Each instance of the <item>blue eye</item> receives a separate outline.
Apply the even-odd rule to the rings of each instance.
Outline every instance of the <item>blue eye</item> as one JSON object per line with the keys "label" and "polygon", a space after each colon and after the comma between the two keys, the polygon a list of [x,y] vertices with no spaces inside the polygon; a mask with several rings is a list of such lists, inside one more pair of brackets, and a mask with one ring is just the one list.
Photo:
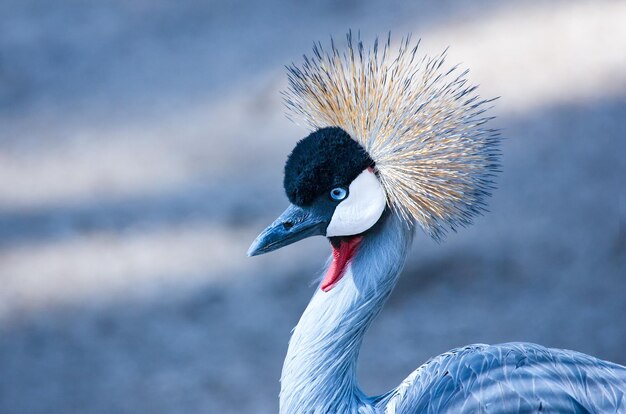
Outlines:
{"label": "blue eye", "polygon": [[347,190],[343,188],[339,187],[335,188],[330,191],[330,198],[336,201],[340,201],[346,198],[347,194]]}

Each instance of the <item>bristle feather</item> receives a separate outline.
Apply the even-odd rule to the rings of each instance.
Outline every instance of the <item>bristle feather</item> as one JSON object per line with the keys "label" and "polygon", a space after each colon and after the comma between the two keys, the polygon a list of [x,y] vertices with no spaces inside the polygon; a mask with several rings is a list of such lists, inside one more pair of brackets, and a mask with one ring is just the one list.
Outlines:
{"label": "bristle feather", "polygon": [[366,49],[358,33],[355,40],[350,30],[346,37],[347,47],[342,53],[331,37],[330,51],[326,52],[321,43],[314,43],[312,58],[305,57],[300,67],[293,64],[288,67],[288,90],[282,94],[290,119],[300,118],[312,130],[334,125],[340,127],[364,147],[376,164],[377,173],[386,192],[390,207],[408,222],[416,221],[431,236],[438,240],[448,231],[470,224],[475,216],[485,210],[485,199],[494,185],[493,179],[499,170],[499,131],[481,127],[494,117],[483,117],[493,99],[483,99],[475,93],[478,86],[468,84],[468,70],[459,71],[459,65],[443,70],[447,49],[435,57],[418,56],[419,40],[411,47],[411,35],[402,38],[396,56],[391,58],[391,33],[381,45],[377,37],[371,49]]}

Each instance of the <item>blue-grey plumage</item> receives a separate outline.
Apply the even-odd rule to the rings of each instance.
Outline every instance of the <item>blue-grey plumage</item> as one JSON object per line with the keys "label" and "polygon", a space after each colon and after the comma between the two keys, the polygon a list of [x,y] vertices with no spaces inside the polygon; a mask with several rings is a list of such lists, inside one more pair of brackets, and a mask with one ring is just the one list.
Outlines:
{"label": "blue-grey plumage", "polygon": [[519,342],[496,345],[471,345],[448,352],[432,359],[417,370],[398,387],[376,403],[377,411],[387,413],[574,413],[626,413],[626,368],[574,351],[547,348],[539,345]]}
{"label": "blue-grey plumage", "polygon": [[489,100],[480,100],[464,77],[467,72],[454,76],[454,69],[443,71],[443,57],[416,59],[417,46],[410,50],[408,37],[402,44],[395,60],[388,56],[389,39],[379,57],[377,42],[369,52],[349,34],[346,53],[340,53],[333,43],[329,54],[316,47],[313,59],[306,59],[302,68],[291,67],[287,106],[315,130],[297,144],[286,163],[284,186],[292,205],[254,241],[248,252],[250,256],[269,252],[315,234],[328,237],[334,251],[323,279],[293,332],[281,376],[280,412],[284,414],[317,413],[402,414],[431,413],[626,413],[626,368],[579,353],[524,343],[493,345],[472,345],[442,354],[418,368],[400,386],[379,397],[369,397],[360,390],[356,377],[357,360],[364,334],[394,288],[411,245],[416,226],[440,241],[447,230],[470,224],[473,217],[481,213],[499,167],[499,133],[484,126],[492,118],[482,115]]}
{"label": "blue-grey plumage", "polygon": [[365,234],[362,244],[340,284],[330,292],[317,291],[293,332],[283,370],[280,399],[281,413],[374,413],[397,414],[430,413],[626,413],[626,368],[577,352],[550,348],[528,343],[513,343],[497,345],[471,345],[444,353],[432,359],[417,369],[396,388],[381,396],[368,398],[360,389],[356,377],[356,365],[363,337],[370,324],[382,308],[396,282],[413,239],[413,229],[405,226],[402,218],[388,210],[378,223]]}
{"label": "blue-grey plumage", "polygon": [[356,377],[357,360],[364,333],[383,306],[397,280],[413,238],[413,229],[407,227],[397,214],[387,210],[380,221],[365,235],[361,246],[340,284],[330,292],[317,291],[293,332],[281,379],[280,413],[373,413],[390,414],[447,413],[626,413],[626,368],[577,352],[550,348],[528,343],[513,343],[497,345],[472,345],[450,351],[433,358],[415,371],[396,388],[381,396],[369,397],[360,390]]}

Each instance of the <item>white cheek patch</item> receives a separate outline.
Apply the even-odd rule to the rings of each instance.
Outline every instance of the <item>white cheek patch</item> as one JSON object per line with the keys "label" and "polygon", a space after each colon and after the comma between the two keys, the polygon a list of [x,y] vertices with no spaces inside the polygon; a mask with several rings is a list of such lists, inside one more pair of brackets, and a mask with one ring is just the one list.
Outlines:
{"label": "white cheek patch", "polygon": [[365,231],[371,227],[379,220],[386,206],[386,196],[381,184],[374,173],[366,169],[356,178],[350,183],[348,197],[341,202],[336,208],[327,229],[326,234],[327,237],[356,235]]}

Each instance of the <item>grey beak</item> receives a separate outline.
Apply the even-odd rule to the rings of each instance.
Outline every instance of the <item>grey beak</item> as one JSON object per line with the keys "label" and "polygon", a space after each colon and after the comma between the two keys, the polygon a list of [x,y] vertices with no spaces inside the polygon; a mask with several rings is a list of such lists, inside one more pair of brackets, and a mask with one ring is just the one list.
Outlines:
{"label": "grey beak", "polygon": [[304,208],[291,204],[278,218],[257,237],[248,250],[247,255],[254,256],[270,252],[296,242],[305,238],[317,235],[325,235],[326,229],[330,220],[329,216],[320,212],[313,208]]}

